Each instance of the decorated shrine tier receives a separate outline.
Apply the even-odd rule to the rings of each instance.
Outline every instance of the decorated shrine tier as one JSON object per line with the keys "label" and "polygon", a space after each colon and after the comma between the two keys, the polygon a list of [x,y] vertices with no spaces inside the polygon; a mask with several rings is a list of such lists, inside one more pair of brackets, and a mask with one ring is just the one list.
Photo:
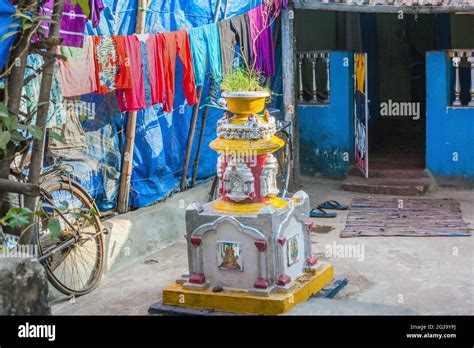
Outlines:
{"label": "decorated shrine tier", "polygon": [[[223,117],[217,123],[217,138],[209,146],[220,153],[217,165],[217,174],[220,182],[218,192],[221,199],[214,203],[213,207],[216,211],[231,213],[255,213],[265,206],[270,205],[276,208],[286,207],[287,203],[278,197],[279,191],[277,184],[278,163],[273,153],[285,145],[284,141],[276,135],[277,130],[275,119],[264,109],[265,99],[269,94],[258,92],[238,92],[225,95],[229,111],[224,113]],[[263,111],[262,115],[258,114]]]}

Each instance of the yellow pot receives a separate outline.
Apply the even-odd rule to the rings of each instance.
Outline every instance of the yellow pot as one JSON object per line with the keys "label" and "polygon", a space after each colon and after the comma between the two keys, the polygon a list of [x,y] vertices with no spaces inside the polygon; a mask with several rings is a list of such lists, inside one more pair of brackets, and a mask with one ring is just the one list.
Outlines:
{"label": "yellow pot", "polygon": [[246,92],[224,92],[222,96],[227,100],[227,106],[228,110],[234,114],[232,121],[232,123],[245,123],[247,120],[249,115],[253,114],[257,114],[263,111],[265,107],[266,98],[270,96],[268,92],[258,91],[250,91]]}

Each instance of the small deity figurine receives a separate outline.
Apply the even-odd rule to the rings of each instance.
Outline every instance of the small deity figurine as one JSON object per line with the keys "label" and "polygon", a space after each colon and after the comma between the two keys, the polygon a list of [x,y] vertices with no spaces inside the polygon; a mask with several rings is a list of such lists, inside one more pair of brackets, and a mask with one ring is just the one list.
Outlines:
{"label": "small deity figurine", "polygon": [[252,114],[250,115],[249,115],[247,120],[245,124],[248,127],[257,127],[259,122],[257,116],[253,114]]}
{"label": "small deity figurine", "polygon": [[224,124],[228,124],[230,119],[230,117],[228,113],[229,112],[224,112],[222,118],[218,120],[217,125],[219,126]]}

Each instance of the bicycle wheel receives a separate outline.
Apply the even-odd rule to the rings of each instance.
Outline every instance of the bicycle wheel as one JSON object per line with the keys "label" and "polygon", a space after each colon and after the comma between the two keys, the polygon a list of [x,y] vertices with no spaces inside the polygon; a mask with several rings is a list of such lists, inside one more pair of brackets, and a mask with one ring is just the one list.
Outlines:
{"label": "bicycle wheel", "polygon": [[[93,200],[78,183],[61,176],[55,176],[42,183],[41,190],[40,209],[43,213],[37,217],[35,235],[39,253],[44,259],[44,263],[50,283],[60,292],[67,295],[81,296],[90,292],[97,286],[101,278],[104,260],[104,244],[102,234],[102,226],[99,219],[95,214],[91,215],[91,211],[96,209]],[[52,219],[56,219],[56,224],[59,222],[59,235],[55,235],[48,226]]]}

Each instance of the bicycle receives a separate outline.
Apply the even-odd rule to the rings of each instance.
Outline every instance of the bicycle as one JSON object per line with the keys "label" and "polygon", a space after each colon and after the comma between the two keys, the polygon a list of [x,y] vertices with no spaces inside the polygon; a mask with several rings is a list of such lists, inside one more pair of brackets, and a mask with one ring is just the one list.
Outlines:
{"label": "bicycle", "polygon": [[[103,234],[107,232],[103,227],[99,218],[98,210],[92,198],[78,182],[72,179],[65,166],[53,166],[42,173],[40,180],[40,194],[37,208],[34,214],[32,240],[32,245],[38,248],[38,261],[43,264],[46,269],[48,280],[58,291],[68,296],[81,296],[90,292],[99,284],[102,274],[105,259]],[[26,178],[22,170],[12,170],[10,175],[17,180],[25,182]],[[22,206],[21,197],[17,203]],[[55,229],[50,228],[54,225]]]}
{"label": "bicycle", "polygon": [[[276,135],[285,141],[285,145],[280,149],[274,153],[278,163],[277,183],[280,190],[279,197],[285,198],[288,192],[288,189],[292,157],[292,139],[290,131],[287,130],[291,128],[291,121],[277,120],[276,121],[276,129],[277,127]],[[216,174],[213,180],[208,196],[208,201],[210,202],[219,198],[218,190],[219,182],[220,182]]]}

